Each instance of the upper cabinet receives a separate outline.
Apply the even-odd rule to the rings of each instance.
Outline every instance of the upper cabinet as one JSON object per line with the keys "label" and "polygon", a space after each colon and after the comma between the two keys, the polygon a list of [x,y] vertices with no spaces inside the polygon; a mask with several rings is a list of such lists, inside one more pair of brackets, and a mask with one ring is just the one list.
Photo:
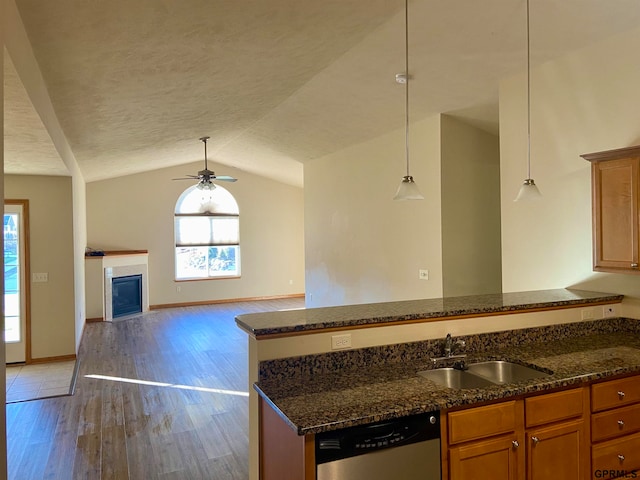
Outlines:
{"label": "upper cabinet", "polygon": [[592,176],[593,242],[593,266],[595,271],[626,273],[640,273],[638,266],[639,261],[640,241],[638,233],[639,217],[639,198],[640,146],[625,148],[582,155],[583,158],[591,162]]}

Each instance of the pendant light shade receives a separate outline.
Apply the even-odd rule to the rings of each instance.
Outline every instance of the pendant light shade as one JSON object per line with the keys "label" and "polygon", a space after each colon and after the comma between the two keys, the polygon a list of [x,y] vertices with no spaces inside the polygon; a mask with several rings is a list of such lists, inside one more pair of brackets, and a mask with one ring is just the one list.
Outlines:
{"label": "pendant light shade", "polygon": [[541,194],[533,179],[527,177],[524,181],[514,201],[528,201],[537,199],[541,198]]}
{"label": "pendant light shade", "polygon": [[420,200],[424,199],[417,185],[414,181],[412,176],[408,175],[404,176],[399,186],[393,199],[396,200]]}
{"label": "pendant light shade", "polygon": [[405,0],[405,72],[401,74],[396,74],[396,82],[404,85],[405,89],[405,150],[406,174],[402,179],[400,184],[393,199],[396,200],[422,200],[424,198],[409,171],[409,77],[408,30],[408,0]]}
{"label": "pendant light shade", "polygon": [[527,177],[524,181],[514,201],[514,202],[535,200],[543,197],[531,176],[531,89],[530,56],[530,15],[529,0],[527,0],[526,6],[527,36],[527,173]]}

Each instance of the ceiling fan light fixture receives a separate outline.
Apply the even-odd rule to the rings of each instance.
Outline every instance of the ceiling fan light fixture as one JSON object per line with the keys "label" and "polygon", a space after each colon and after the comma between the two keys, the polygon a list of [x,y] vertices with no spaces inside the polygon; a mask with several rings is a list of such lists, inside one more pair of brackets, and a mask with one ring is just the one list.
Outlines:
{"label": "ceiling fan light fixture", "polygon": [[202,180],[197,184],[197,188],[201,190],[213,190],[217,187],[216,186],[213,182],[209,181]]}
{"label": "ceiling fan light fixture", "polygon": [[197,172],[197,175],[187,175],[186,177],[176,178],[172,180],[198,180],[196,187],[201,190],[212,190],[216,188],[216,185],[211,180],[230,182],[237,182],[236,178],[226,175],[215,175],[215,172],[208,169],[207,142],[210,137],[208,136],[203,136],[198,139],[204,144],[204,169]]}
{"label": "ceiling fan light fixture", "polygon": [[408,0],[405,0],[405,71],[395,75],[395,79],[398,84],[404,85],[405,91],[405,152],[406,174],[402,179],[394,197],[393,200],[423,200],[424,198],[410,173],[409,164],[409,83],[410,77],[409,73],[408,32]]}

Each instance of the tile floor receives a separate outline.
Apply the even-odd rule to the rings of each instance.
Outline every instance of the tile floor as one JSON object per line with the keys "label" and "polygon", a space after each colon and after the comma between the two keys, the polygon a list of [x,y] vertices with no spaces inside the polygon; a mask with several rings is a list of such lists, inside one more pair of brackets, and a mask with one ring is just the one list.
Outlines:
{"label": "tile floor", "polygon": [[62,362],[11,366],[6,366],[6,403],[11,403],[70,394],[75,366],[75,361],[66,361]]}

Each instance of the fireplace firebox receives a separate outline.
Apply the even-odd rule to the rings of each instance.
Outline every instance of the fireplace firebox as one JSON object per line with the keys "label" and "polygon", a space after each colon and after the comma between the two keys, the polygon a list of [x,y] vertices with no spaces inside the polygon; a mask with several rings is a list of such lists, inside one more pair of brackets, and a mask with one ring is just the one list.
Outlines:
{"label": "fireplace firebox", "polygon": [[112,280],[112,317],[115,318],[142,312],[142,275],[129,275],[131,276],[114,277]]}

